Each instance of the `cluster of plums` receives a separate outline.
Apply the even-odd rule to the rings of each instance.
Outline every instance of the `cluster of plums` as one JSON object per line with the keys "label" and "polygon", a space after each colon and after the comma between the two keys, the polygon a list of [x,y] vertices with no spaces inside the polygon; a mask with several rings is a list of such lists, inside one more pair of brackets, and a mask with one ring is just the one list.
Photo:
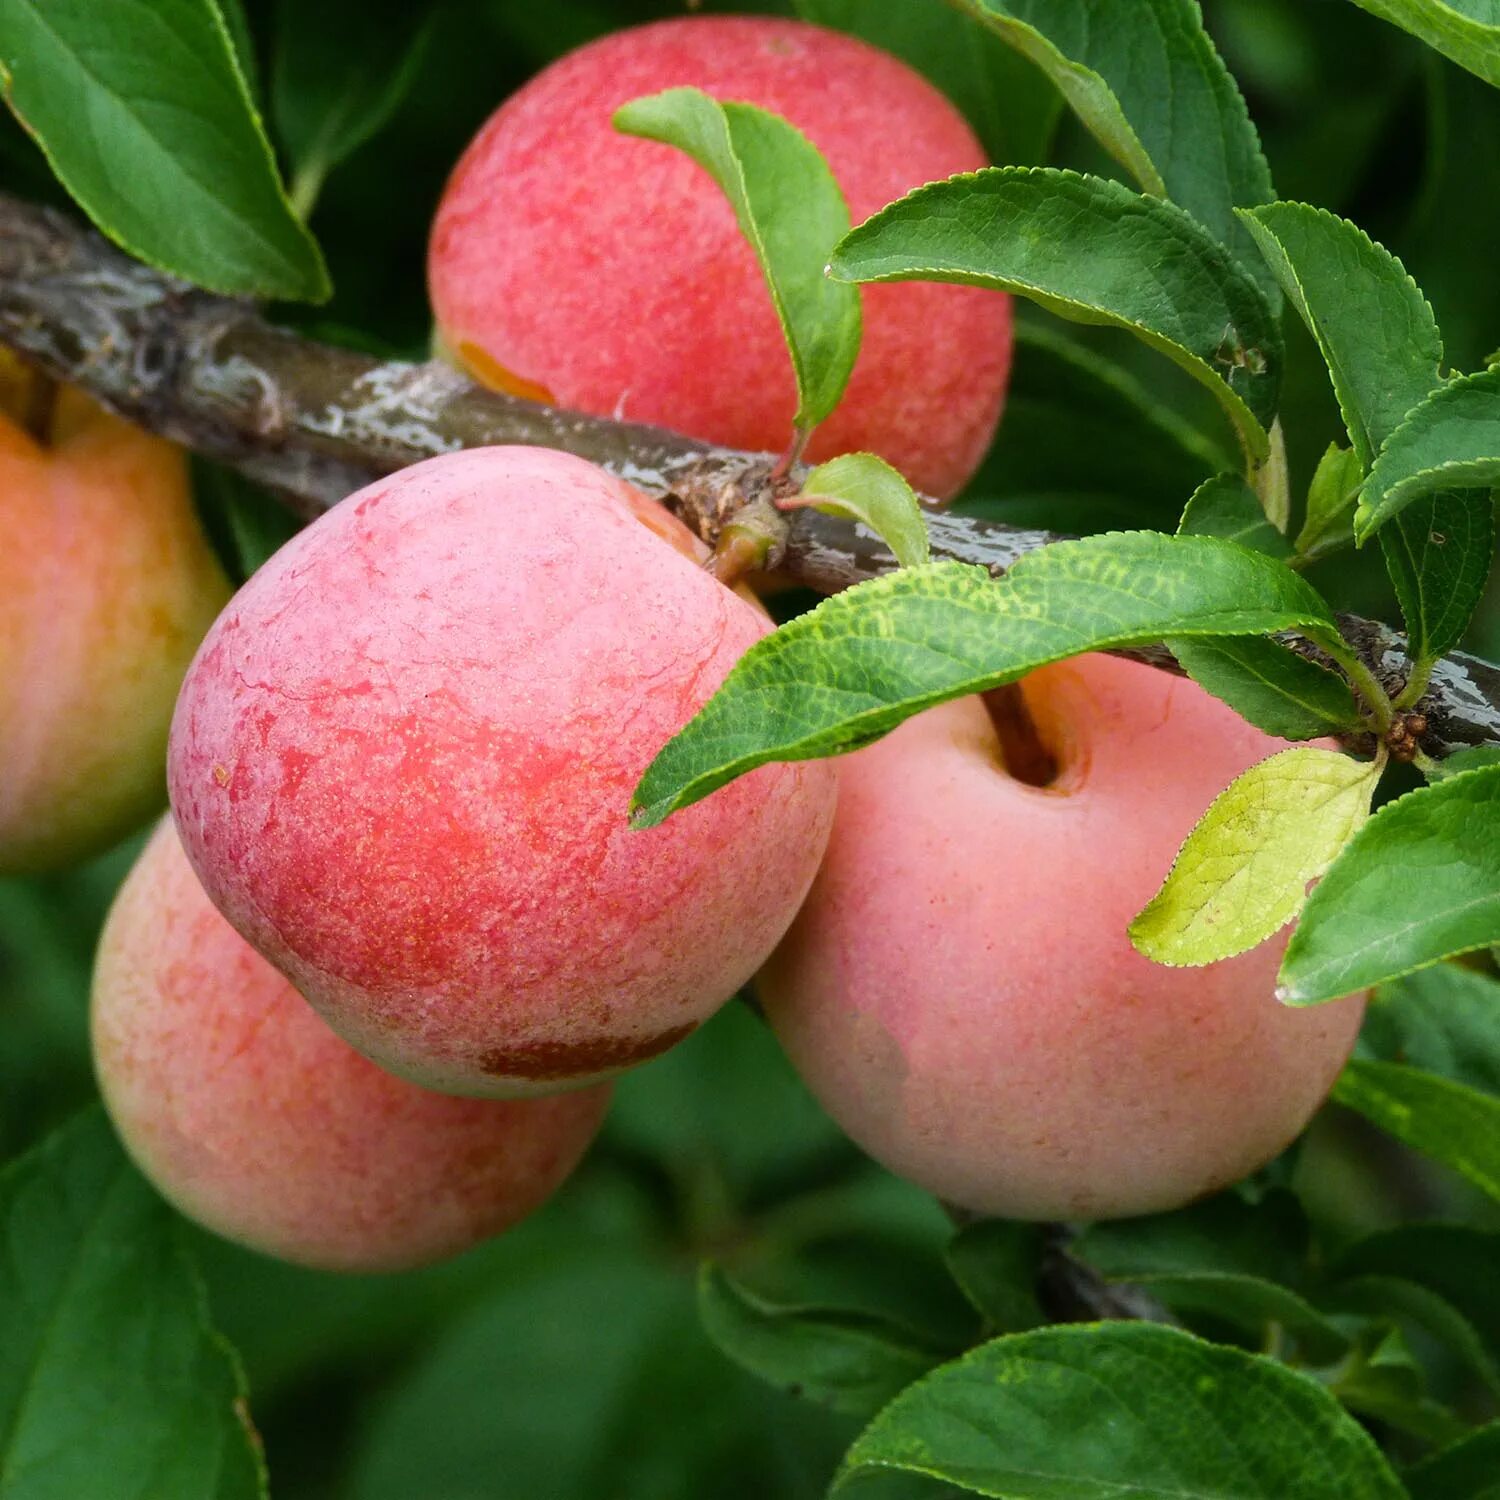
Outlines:
{"label": "cluster of plums", "polygon": [[[195,523],[179,455],[65,392],[47,433],[0,428],[0,523],[9,540],[0,630],[8,671],[0,690],[0,870],[38,869],[106,844],[149,814],[165,749],[172,808],[118,894],[98,955],[92,1019],[99,1081],[120,1134],[144,1170],[181,1209],[229,1237],[298,1262],[353,1270],[413,1266],[497,1233],[546,1199],[578,1161],[605,1113],[611,1076],[672,1046],[750,980],[794,1064],[829,1111],[880,1161],[959,1206],[1020,1217],[1094,1218],[1170,1207],[1235,1180],[1281,1150],[1321,1100],[1354,1039],[1361,1000],[1293,1012],[1272,998],[1280,942],[1201,970],[1167,970],[1134,954],[1125,934],[1202,808],[1242,769],[1280,747],[1189,682],[1110,658],[1084,657],[1035,674],[1020,691],[1052,764],[1042,779],[1008,766],[994,705],[976,697],[932,710],[843,761],[765,766],[647,832],[627,828],[628,800],[645,767],[770,625],[762,610],[706,572],[697,539],[627,485],[573,456],[528,447],[472,450],[421,463],[351,496],[285,546],[232,600]],[[659,423],[743,448],[783,448],[795,406],[790,364],[757,268],[719,191],[684,154],[612,131],[611,112],[626,100],[684,83],[781,112],[822,148],[859,219],[917,184],[983,165],[979,146],[950,103],[901,63],[851,38],[792,21],[694,17],[621,32],[562,59],[502,105],[455,169],[432,232],[429,281],[443,345],[480,380],[569,407]],[[977,465],[997,421],[1011,352],[1008,300],[973,288],[905,283],[866,291],[864,347],[847,396],[816,447],[879,451],[930,493],[953,494]]]}

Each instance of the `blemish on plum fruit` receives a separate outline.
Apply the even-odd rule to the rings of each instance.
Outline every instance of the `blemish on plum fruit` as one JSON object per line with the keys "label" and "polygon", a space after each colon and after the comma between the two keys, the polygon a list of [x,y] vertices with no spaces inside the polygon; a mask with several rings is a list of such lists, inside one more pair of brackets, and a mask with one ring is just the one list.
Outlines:
{"label": "blemish on plum fruit", "polygon": [[479,1067],[486,1075],[534,1080],[555,1080],[589,1078],[628,1067],[664,1053],[696,1029],[696,1023],[687,1023],[648,1037],[605,1037],[587,1041],[555,1041],[535,1042],[487,1051],[479,1060]]}

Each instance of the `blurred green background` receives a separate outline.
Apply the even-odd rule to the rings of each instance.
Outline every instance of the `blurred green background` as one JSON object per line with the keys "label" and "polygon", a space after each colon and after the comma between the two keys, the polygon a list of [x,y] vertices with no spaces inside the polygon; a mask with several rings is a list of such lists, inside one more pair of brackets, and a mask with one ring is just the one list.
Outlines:
{"label": "blurred green background", "polygon": [[[939,1258],[951,1226],[933,1201],[865,1162],[808,1098],[749,1007],[733,1004],[686,1045],[624,1079],[604,1138],[558,1200],[513,1234],[441,1268],[395,1278],[338,1278],[293,1270],[196,1234],[217,1320],[244,1355],[279,1500],[554,1500],[817,1496],[854,1429],[849,1421],[771,1390],[729,1365],[696,1328],[692,1279],[699,1258],[712,1255],[764,1291],[880,1307],[959,1340],[971,1325]],[[1473,369],[1500,341],[1494,226],[1500,195],[1500,111],[1491,90],[1343,0],[1210,0],[1206,18],[1259,123],[1279,193],[1346,214],[1400,255],[1434,302],[1453,365]],[[426,229],[447,172],[480,122],[510,90],[554,56],[591,36],[681,8],[638,0],[460,0],[437,7],[411,90],[382,134],[332,174],[312,216],[338,290],[326,308],[278,310],[320,336],[416,355],[430,336],[423,273]],[[1189,491],[1232,443],[1206,397],[1174,368],[1121,337],[1084,334],[1027,313],[1007,420],[966,504],[1000,518],[1079,532],[1122,525],[1172,526]],[[12,1157],[93,1096],[85,1038],[91,952],[107,903],[134,853],[134,843],[68,876],[0,884],[0,1157]],[[1327,1244],[1414,1213],[1475,1208],[1463,1190],[1331,1111],[1288,1162]],[[1322,362],[1294,319],[1283,411],[1296,496],[1340,426]],[[199,493],[222,542],[249,567],[289,526],[266,498],[205,468]],[[1376,551],[1326,564],[1317,580],[1340,604],[1396,620]],[[892,6],[807,0],[804,13],[864,24],[933,62],[923,27],[888,22]],[[0,133],[0,178],[13,192],[56,197],[31,146],[8,122]],[[271,77],[291,5],[247,4],[264,76]],[[1111,168],[1080,130],[1062,120],[1048,159],[1100,172]],[[1072,352],[1086,345],[1116,361],[1140,384],[1134,395],[1100,385]],[[381,4],[321,6],[330,37],[354,23],[380,37]],[[1500,599],[1493,590],[1470,631],[1474,650],[1500,655]],[[938,51],[936,66],[980,116],[987,93]],[[411,5],[389,6],[391,34],[410,29]]]}

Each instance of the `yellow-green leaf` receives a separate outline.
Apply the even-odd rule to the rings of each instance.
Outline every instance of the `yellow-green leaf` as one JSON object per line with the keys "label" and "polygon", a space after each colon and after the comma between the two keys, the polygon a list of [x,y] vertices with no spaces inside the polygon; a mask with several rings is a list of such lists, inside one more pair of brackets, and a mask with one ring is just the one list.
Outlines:
{"label": "yellow-green leaf", "polygon": [[1137,950],[1159,963],[1184,966],[1204,965],[1245,951],[1271,936],[1295,917],[1305,901],[1308,883],[1324,872],[1367,817],[1378,773],[1376,763],[1360,763],[1336,751],[1299,747],[1282,752],[1250,768],[1217,797],[1186,840],[1162,888],[1131,925],[1130,936]]}
{"label": "yellow-green leaf", "polygon": [[918,566],[929,561],[930,543],[918,497],[904,477],[888,463],[871,453],[852,453],[835,458],[811,470],[804,485],[802,501],[823,512],[855,520],[878,534],[902,567]]}

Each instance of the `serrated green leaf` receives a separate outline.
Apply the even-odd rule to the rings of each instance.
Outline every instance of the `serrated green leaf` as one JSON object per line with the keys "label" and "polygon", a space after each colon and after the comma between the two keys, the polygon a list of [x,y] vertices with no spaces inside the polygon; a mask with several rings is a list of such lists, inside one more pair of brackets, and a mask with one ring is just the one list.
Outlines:
{"label": "serrated green leaf", "polygon": [[828,416],[842,396],[860,346],[861,322],[858,292],[825,276],[830,253],[851,225],[846,202],[825,160],[811,142],[783,118],[748,104],[718,102],[696,88],[674,88],[624,105],[612,117],[617,130],[680,148],[707,170],[732,204],[741,230],[755,251],[778,314],[792,360],[798,392],[797,427],[805,431]]}
{"label": "serrated green leaf", "polygon": [[1347,681],[1334,672],[1267,637],[1249,636],[1196,639],[1169,638],[1166,643],[1184,670],[1200,686],[1235,709],[1246,720],[1267,733],[1289,741],[1306,740],[1357,727],[1360,721],[1357,704]]}
{"label": "serrated green leaf", "polygon": [[1274,1361],[1203,1341],[1179,1330],[1145,1322],[1055,1327],[996,1339],[914,1384],[880,1413],[849,1451],[831,1493],[857,1493],[861,1480],[893,1471],[931,1477],[975,1494],[1011,1500],[1115,1500],[1127,1496],[1201,1500],[1237,1495],[1296,1500],[1399,1500],[1404,1491],[1371,1439],[1319,1383]]}
{"label": "serrated green leaf", "polygon": [[1364,9],[1412,34],[1452,61],[1496,87],[1500,87],[1500,4],[1495,0],[1353,0]]}
{"label": "serrated green leaf", "polygon": [[212,290],[231,294],[321,301],[331,290],[318,248],[289,206],[223,19],[211,0],[0,0],[0,74],[7,102],[41,145],[62,184],[100,229],[135,257]]}
{"label": "serrated green leaf", "polygon": [[1064,102],[1045,74],[972,17],[946,5],[912,5],[909,0],[796,0],[795,9],[803,19],[858,36],[907,62],[941,88],[966,115],[984,147],[987,159],[997,164],[1031,165],[1045,162]]}
{"label": "serrated green leaf", "polygon": [[1359,457],[1353,450],[1331,443],[1319,461],[1309,486],[1304,524],[1296,539],[1295,550],[1301,556],[1313,556],[1352,540],[1352,513],[1364,472]]}
{"label": "serrated green leaf", "polygon": [[1492,1422],[1405,1471],[1403,1475],[1411,1500],[1500,1500],[1500,1421]]}
{"label": "serrated green leaf", "polygon": [[634,826],[651,826],[759,764],[840,754],[869,742],[926,707],[1012,681],[1039,666],[1093,649],[1157,641],[1169,636],[1240,635],[1297,628],[1324,642],[1338,640],[1330,608],[1307,582],[1278,562],[1221,539],[1137,532],[1058,543],[1025,556],[999,581],[978,567],[949,562],[900,571],[838,594],[751,646],[710,701],[656,757],[634,793]]}
{"label": "serrated green leaf", "polygon": [[234,49],[235,56],[246,83],[253,104],[259,111],[261,84],[259,59],[243,0],[216,0]]}
{"label": "serrated green leaf", "polygon": [[1178,202],[1263,280],[1263,290],[1274,300],[1274,284],[1257,264],[1254,251],[1231,210],[1272,199],[1271,175],[1243,99],[1204,28],[1200,8],[1190,0],[1148,0],[1122,9],[1114,0],[959,0],[968,9],[1046,73],[1099,144],[1132,175],[1143,190]]}
{"label": "serrated green leaf", "polygon": [[1280,973],[1279,997],[1291,1004],[1319,1003],[1405,975],[1449,957],[1500,942],[1500,765],[1454,776],[1388,803],[1366,822],[1309,897],[1300,924],[1290,940]]}
{"label": "serrated green leaf", "polygon": [[853,1416],[870,1417],[903,1388],[939,1364],[943,1356],[910,1331],[874,1314],[856,1310],[774,1304],[748,1291],[711,1263],[704,1263],[698,1282],[699,1315],[707,1335],[731,1360],[775,1386]]}
{"label": "serrated green leaf", "polygon": [[[1401,424],[1388,436],[1361,488],[1355,519],[1356,538],[1362,542],[1414,500],[1447,490],[1500,484],[1500,372],[1499,368],[1449,380],[1407,413]],[[1475,504],[1489,504],[1487,497],[1472,497]]]}
{"label": "serrated green leaf", "polygon": [[1370,1000],[1361,1034],[1360,1052],[1376,1059],[1408,1063],[1460,1083],[1500,1096],[1500,981],[1458,964],[1448,963],[1433,966],[1382,986]]}
{"label": "serrated green leaf", "polygon": [[373,25],[367,0],[323,0],[312,6],[301,0],[277,0],[271,98],[272,116],[291,161],[291,201],[306,219],[329,172],[371,138],[386,124],[409,90],[419,68],[431,28],[432,6],[418,0],[382,13]]}
{"label": "serrated green leaf", "polygon": [[1064,318],[1125,328],[1183,368],[1221,400],[1254,459],[1266,457],[1279,388],[1282,347],[1274,313],[1256,282],[1228,259],[1224,248],[1181,208],[1110,181],[1055,169],[995,168],[918,188],[851,231],[834,252],[830,273],[838,279],[866,283],[916,279],[986,286],[1024,296]]}
{"label": "serrated green leaf", "polygon": [[1495,504],[1490,492],[1470,489],[1423,496],[1401,510],[1379,533],[1387,569],[1408,627],[1408,655],[1419,663],[1431,662],[1458,645],[1486,587],[1495,547]]}
{"label": "serrated green leaf", "polygon": [[257,1443],[246,1416],[244,1380],[232,1352],[207,1322],[204,1292],[173,1215],[130,1165],[97,1107],[0,1173],[0,1328],[0,1492],[9,1500],[142,1500],[264,1500],[265,1480]]}
{"label": "serrated green leaf", "polygon": [[1500,1199],[1500,1098],[1402,1064],[1353,1059],[1335,1084],[1331,1098],[1357,1112],[1407,1145],[1456,1170],[1494,1198]]}
{"label": "serrated green leaf", "polygon": [[1438,380],[1443,347],[1430,306],[1398,260],[1354,225],[1326,211],[1303,204],[1278,201],[1240,212],[1240,216],[1324,355],[1356,457],[1365,467],[1408,411],[1426,397]]}
{"label": "serrated green leaf", "polygon": [[1131,924],[1129,937],[1139,952],[1159,963],[1196,966],[1227,958],[1256,946],[1291,921],[1304,904],[1308,884],[1327,869],[1367,817],[1379,768],[1327,749],[1299,748],[1280,752],[1248,769],[1217,797],[1186,839],[1160,891]]}
{"label": "serrated green leaf", "polygon": [[957,1232],[945,1250],[945,1263],[958,1286],[975,1309],[985,1317],[991,1331],[1012,1332],[1035,1328],[1050,1321],[1039,1303],[1036,1290],[1044,1245],[1042,1225],[1012,1220],[983,1220],[965,1226]]}
{"label": "serrated green leaf", "polygon": [[866,526],[885,542],[901,567],[919,566],[929,561],[930,545],[922,508],[912,487],[898,471],[874,454],[852,452],[812,468],[805,481],[799,503],[807,503],[825,513],[847,517]]}
{"label": "serrated green leaf", "polygon": [[1191,495],[1184,509],[1178,528],[1178,534],[1219,536],[1275,557],[1284,558],[1291,554],[1291,547],[1283,535],[1268,519],[1258,497],[1241,475],[1225,472],[1204,481]]}

